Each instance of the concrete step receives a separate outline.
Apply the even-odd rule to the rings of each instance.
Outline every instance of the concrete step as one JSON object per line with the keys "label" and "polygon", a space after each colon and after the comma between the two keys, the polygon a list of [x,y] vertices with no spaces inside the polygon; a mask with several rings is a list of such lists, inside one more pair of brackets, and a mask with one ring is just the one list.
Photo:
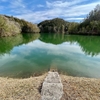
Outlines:
{"label": "concrete step", "polygon": [[43,83],[42,89],[41,92],[41,98],[42,96],[41,100],[60,100],[63,94],[63,86],[61,82],[60,76],[59,76],[58,72],[48,72],[48,74]]}

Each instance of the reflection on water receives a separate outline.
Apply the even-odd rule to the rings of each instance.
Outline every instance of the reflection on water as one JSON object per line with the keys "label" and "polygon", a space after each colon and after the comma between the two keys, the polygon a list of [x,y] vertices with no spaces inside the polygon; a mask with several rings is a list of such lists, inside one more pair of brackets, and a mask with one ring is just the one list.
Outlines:
{"label": "reflection on water", "polygon": [[47,43],[58,44],[60,44],[64,42],[68,42],[72,43],[77,42],[81,48],[83,52],[87,55],[95,56],[96,55],[100,54],[100,45],[99,47],[100,41],[100,37],[96,36],[78,36],[72,35],[74,36],[69,35],[57,34],[53,34],[55,35],[49,34],[50,35],[46,34],[48,35],[41,35],[40,40]]}
{"label": "reflection on water", "polygon": [[18,46],[24,44],[26,44],[38,38],[39,38],[40,34],[22,34],[24,35],[20,34],[19,35],[10,37],[4,37],[0,38],[0,54],[10,53],[10,51],[14,48],[12,47]]}
{"label": "reflection on water", "polygon": [[91,37],[85,36],[73,36],[65,35],[67,36],[57,34],[53,35],[43,35],[42,33],[41,37],[39,34],[29,35],[20,35],[16,37],[5,38],[1,38],[0,43],[2,46],[0,44],[0,54],[1,52],[0,59],[0,76],[11,77],[29,77],[33,75],[34,74],[40,74],[45,71],[49,71],[47,70],[51,68],[50,67],[54,66],[58,68],[59,72],[67,73],[69,75],[76,76],[93,77],[100,78],[100,48],[98,45],[100,42],[100,37],[96,37],[92,36]]}

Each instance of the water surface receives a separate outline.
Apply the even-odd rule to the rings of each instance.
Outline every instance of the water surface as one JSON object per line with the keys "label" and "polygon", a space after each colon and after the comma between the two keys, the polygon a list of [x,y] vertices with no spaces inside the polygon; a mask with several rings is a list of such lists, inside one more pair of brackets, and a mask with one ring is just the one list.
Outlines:
{"label": "water surface", "polygon": [[72,76],[87,77],[89,77],[100,78],[100,45],[99,47],[100,41],[100,37],[92,36],[79,36],[61,35],[57,34],[51,35],[52,34],[47,35],[33,34],[25,34],[23,35],[19,35],[15,37],[12,37],[0,38],[0,76],[7,77],[13,77],[20,78],[29,77],[34,75],[38,75],[44,72],[49,70],[51,67],[55,67],[57,68],[59,72],[65,73]]}

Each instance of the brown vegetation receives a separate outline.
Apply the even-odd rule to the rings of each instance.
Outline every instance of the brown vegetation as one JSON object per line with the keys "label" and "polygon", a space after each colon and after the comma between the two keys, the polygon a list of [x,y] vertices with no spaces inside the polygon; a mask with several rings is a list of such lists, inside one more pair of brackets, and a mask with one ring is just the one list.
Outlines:
{"label": "brown vegetation", "polygon": [[40,87],[43,82],[44,77],[45,79],[46,74],[43,75],[38,77],[33,77],[25,79],[13,79],[9,78],[11,79],[4,78],[0,78],[0,100],[40,100],[41,97],[40,92]]}
{"label": "brown vegetation", "polygon": [[[0,78],[0,100],[41,100],[41,87],[44,80],[47,74],[42,75],[37,77],[34,77],[23,79],[2,78]],[[62,81],[64,94],[63,95],[61,100],[100,100],[100,79],[89,78],[79,77],[81,78],[77,77],[73,77],[64,75],[60,75]]]}
{"label": "brown vegetation", "polygon": [[60,100],[100,100],[100,79],[89,78],[79,77],[74,77],[63,75],[61,75],[61,77],[63,85],[63,89],[64,93],[62,99]]}
{"label": "brown vegetation", "polygon": [[12,36],[20,33],[39,33],[40,31],[38,27],[36,26],[38,25],[33,24],[30,22],[28,22],[24,20],[16,18],[11,16],[12,17],[8,16],[4,15],[6,16],[2,15],[0,15],[0,37]]}
{"label": "brown vegetation", "polygon": [[7,18],[4,16],[0,15],[0,35],[1,37],[6,36],[10,36],[15,35],[21,33],[21,29],[19,24],[17,22],[11,21]]}

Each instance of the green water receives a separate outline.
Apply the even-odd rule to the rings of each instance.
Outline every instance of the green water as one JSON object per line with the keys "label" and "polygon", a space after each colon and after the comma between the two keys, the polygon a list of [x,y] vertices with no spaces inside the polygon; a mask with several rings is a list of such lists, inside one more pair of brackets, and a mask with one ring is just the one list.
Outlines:
{"label": "green water", "polygon": [[45,72],[49,70],[52,66],[57,68],[59,72],[67,74],[73,76],[85,77],[89,77],[100,78],[100,37],[92,36],[79,36],[61,35],[57,34],[51,35],[52,34],[47,35],[33,34],[27,34],[21,35],[21,34],[15,37],[8,37],[0,38],[0,77],[9,77],[22,78],[29,77],[35,75],[40,75]]}

